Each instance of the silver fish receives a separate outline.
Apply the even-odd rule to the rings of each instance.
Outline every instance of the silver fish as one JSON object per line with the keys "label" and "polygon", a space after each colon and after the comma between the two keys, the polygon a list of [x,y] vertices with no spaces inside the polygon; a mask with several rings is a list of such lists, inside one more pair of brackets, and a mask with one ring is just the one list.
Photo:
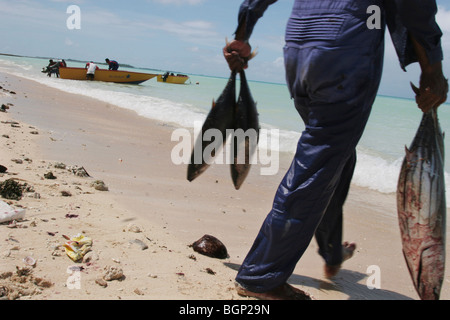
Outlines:
{"label": "silver fish", "polygon": [[256,149],[259,138],[259,117],[256,106],[250,91],[246,78],[245,72],[241,70],[240,75],[241,84],[238,101],[236,105],[235,120],[235,130],[231,140],[233,152],[233,157],[231,163],[231,174],[234,186],[238,190],[246,178],[250,170],[251,164],[251,159]]}
{"label": "silver fish", "polygon": [[444,137],[440,127],[436,108],[424,114],[419,127],[410,148],[406,148],[406,155],[403,161],[397,188],[397,206],[399,223],[401,234],[403,254],[416,291],[422,300],[439,300],[444,275],[445,263],[446,213],[446,206],[444,172]]}
{"label": "silver fish", "polygon": [[[219,150],[227,140],[227,129],[234,129],[234,116],[236,101],[235,88],[236,72],[233,71],[231,74],[226,86],[216,102],[213,101],[211,109],[202,127],[201,133],[197,140],[191,155],[191,160],[188,166],[187,180],[192,181],[209,168],[211,162],[216,155],[215,152]],[[220,141],[205,141],[204,136],[209,129],[215,129],[221,131],[221,137]],[[211,154],[205,159],[205,149],[211,150]]]}

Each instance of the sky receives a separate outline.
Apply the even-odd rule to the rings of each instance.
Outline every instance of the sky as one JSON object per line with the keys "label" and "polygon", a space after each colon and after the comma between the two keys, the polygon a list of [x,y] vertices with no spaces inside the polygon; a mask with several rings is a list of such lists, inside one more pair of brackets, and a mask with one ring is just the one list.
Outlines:
{"label": "sky", "polygon": [[[103,61],[108,58],[137,67],[151,68],[191,74],[226,77],[230,74],[222,54],[226,38],[231,39],[236,28],[238,10],[242,0],[55,0],[0,0],[0,53],[68,59]],[[283,49],[285,28],[294,0],[278,0],[265,13],[256,26],[250,41],[253,48],[258,48],[258,54],[250,63],[247,75],[250,80],[284,83]],[[402,97],[412,97],[409,81],[417,84],[420,73],[417,64],[409,66],[406,73],[401,70],[388,35],[382,83],[379,94]],[[436,0],[439,7],[437,20],[444,34],[442,41],[444,54],[450,53],[450,0]],[[67,22],[71,20],[73,12],[67,12],[70,5],[77,5],[80,10],[80,29],[68,28]],[[444,71],[447,77],[450,75],[450,63],[444,59]]]}

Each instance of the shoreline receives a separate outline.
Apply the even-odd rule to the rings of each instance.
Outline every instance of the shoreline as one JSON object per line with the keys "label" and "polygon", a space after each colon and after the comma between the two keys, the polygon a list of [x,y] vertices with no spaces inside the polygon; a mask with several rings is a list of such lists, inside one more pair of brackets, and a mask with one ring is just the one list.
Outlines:
{"label": "shoreline", "polygon": [[[186,179],[186,167],[172,164],[169,153],[176,143],[171,141],[172,125],[140,117],[133,112],[90,98],[77,96],[50,88],[32,81],[0,72],[0,85],[18,94],[0,96],[1,102],[14,104],[6,114],[0,114],[2,121],[6,118],[33,126],[40,134],[32,135],[28,132],[15,132],[12,155],[0,157],[0,163],[18,172],[18,177],[39,185],[43,184],[42,171],[57,162],[84,167],[93,178],[105,181],[110,191],[102,193],[90,190],[86,181],[76,181],[85,194],[74,192],[75,196],[68,198],[57,196],[55,190],[64,187],[77,190],[71,182],[72,177],[61,171],[65,185],[57,179],[57,187],[52,184],[43,186],[42,199],[23,199],[17,203],[29,208],[24,226],[30,224],[30,219],[44,217],[60,229],[74,231],[82,226],[94,240],[93,252],[100,256],[98,260],[81,273],[86,282],[80,290],[69,290],[63,285],[67,278],[66,267],[73,263],[66,255],[52,256],[47,247],[41,248],[33,241],[56,241],[54,237],[49,239],[44,230],[28,235],[33,227],[12,229],[0,226],[15,238],[29,239],[24,248],[12,250],[9,242],[1,244],[0,253],[10,249],[12,253],[2,261],[0,272],[20,264],[24,252],[39,253],[37,270],[47,276],[55,274],[54,286],[25,299],[86,299],[114,299],[119,296],[123,299],[245,299],[235,294],[233,282],[236,270],[248,251],[261,224],[271,206],[274,193],[291,159],[281,159],[279,174],[275,176],[260,176],[258,165],[254,166],[240,191],[233,190],[228,166],[214,166],[190,184]],[[343,269],[334,281],[324,279],[322,272],[323,263],[316,252],[317,248],[314,240],[297,266],[289,282],[312,294],[317,300],[376,299],[418,299],[402,257],[394,194],[383,194],[363,188],[352,186],[345,208],[344,219],[344,239],[358,244],[355,256],[343,265]],[[199,255],[188,246],[205,234],[214,235],[226,245],[230,257],[224,261]],[[126,277],[124,281],[112,281],[105,289],[94,282],[106,264],[122,266]],[[381,269],[381,288],[373,290],[366,288],[371,274],[366,271],[374,265]],[[34,161],[26,165],[11,164],[11,157],[18,157],[25,152]],[[150,248],[143,251],[137,250],[128,242],[139,236]],[[129,223],[141,225],[145,232],[136,234],[124,231]],[[446,275],[440,299],[450,299],[449,279]],[[69,205],[74,212],[83,211],[79,219],[65,219]],[[214,275],[204,272],[208,268],[214,270]],[[54,211],[47,212],[46,205]],[[196,260],[189,258],[194,253]],[[55,208],[53,201],[60,204]],[[56,238],[61,241],[60,232]]]}

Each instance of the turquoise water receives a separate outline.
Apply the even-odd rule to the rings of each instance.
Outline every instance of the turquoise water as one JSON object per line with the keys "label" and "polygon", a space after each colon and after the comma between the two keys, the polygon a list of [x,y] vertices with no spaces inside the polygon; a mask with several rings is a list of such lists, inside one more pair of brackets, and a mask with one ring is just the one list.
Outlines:
{"label": "turquoise water", "polygon": [[[33,80],[48,86],[68,92],[91,97],[128,109],[136,111],[139,115],[160,121],[173,123],[177,127],[193,128],[195,121],[203,121],[211,107],[212,101],[219,96],[225,86],[227,79],[197,75],[191,75],[186,85],[174,85],[158,82],[152,79],[140,85],[125,85],[99,82],[73,81],[47,77],[40,70],[49,63],[47,59],[0,56],[0,71],[7,72]],[[385,193],[395,192],[399,172],[405,151],[405,145],[409,146],[419,125],[421,118],[421,112],[416,106],[414,100],[393,97],[377,96],[366,130],[358,147],[358,161],[353,183]],[[280,151],[294,152],[297,141],[304,127],[291,101],[286,85],[251,81],[249,85],[254,99],[257,103],[262,128],[276,128],[280,130]],[[450,106],[446,104],[439,109],[439,117],[443,131],[450,127]],[[120,68],[126,70],[161,74],[165,71],[133,68]],[[84,63],[68,62],[71,67],[84,67]],[[446,159],[446,173],[450,170],[450,159]],[[444,145],[449,149],[449,140]]]}

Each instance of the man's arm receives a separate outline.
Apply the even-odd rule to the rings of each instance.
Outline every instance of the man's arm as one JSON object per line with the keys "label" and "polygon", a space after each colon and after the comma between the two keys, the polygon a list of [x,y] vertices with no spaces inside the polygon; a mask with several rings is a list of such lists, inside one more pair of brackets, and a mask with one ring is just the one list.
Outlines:
{"label": "man's arm", "polygon": [[241,5],[239,10],[238,19],[238,27],[236,31],[236,35],[240,37],[242,41],[248,41],[259,18],[261,18],[268,7],[270,5],[278,0],[245,0]]}
{"label": "man's arm", "polygon": [[387,4],[387,8],[392,18],[390,27],[393,38],[403,68],[412,62],[419,62],[422,71],[420,79],[420,88],[415,90],[416,96],[416,100],[420,109],[425,112],[432,108],[436,108],[447,100],[448,85],[442,71],[442,66],[443,54],[441,44],[442,33],[436,21],[437,6],[435,0],[395,0]]}
{"label": "man's arm", "polygon": [[420,84],[420,88],[414,90],[416,94],[416,101],[419,107],[423,112],[427,112],[432,108],[436,108],[438,107],[447,100],[448,87],[448,83],[443,74],[441,61],[431,62],[426,50],[424,48],[418,41],[411,37],[412,42],[421,68]]}
{"label": "man's arm", "polygon": [[251,47],[249,43],[249,39],[252,33],[254,27],[259,18],[261,18],[268,7],[270,5],[278,0],[245,0],[240,7],[238,17],[238,26],[235,32],[235,39],[231,42],[226,44],[226,45],[223,49],[224,56],[231,70],[238,72],[248,67],[247,63],[251,56]]}
{"label": "man's arm", "polygon": [[[395,0],[399,17],[401,22],[407,30],[411,41],[412,39],[424,49],[424,51],[431,65],[443,59],[443,55],[441,45],[441,41],[442,33],[436,21],[437,6],[435,0]],[[416,58],[412,52],[412,59],[417,60],[417,51],[416,53]],[[413,49],[410,44],[408,49]],[[416,48],[413,42],[414,52]]]}

